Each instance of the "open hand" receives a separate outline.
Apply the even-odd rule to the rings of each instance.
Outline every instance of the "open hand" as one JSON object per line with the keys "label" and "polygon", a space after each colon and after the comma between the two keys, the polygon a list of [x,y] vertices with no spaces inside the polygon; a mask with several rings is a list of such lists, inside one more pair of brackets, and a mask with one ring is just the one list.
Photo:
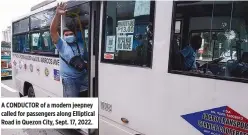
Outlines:
{"label": "open hand", "polygon": [[66,4],[61,2],[62,3],[58,3],[57,6],[56,13],[60,15],[65,15],[66,11],[67,11],[66,8]]}

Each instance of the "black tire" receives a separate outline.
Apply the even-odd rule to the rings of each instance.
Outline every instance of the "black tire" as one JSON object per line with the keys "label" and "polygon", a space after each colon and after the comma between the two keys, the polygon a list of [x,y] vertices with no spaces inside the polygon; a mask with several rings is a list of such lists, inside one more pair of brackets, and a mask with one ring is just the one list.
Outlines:
{"label": "black tire", "polygon": [[35,97],[35,93],[33,87],[31,86],[29,86],[28,91],[28,97],[33,98],[31,97]]}

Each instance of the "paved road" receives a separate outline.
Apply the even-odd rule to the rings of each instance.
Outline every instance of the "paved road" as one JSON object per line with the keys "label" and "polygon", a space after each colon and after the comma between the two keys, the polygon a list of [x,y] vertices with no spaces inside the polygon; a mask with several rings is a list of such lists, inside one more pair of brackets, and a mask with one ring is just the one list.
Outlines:
{"label": "paved road", "polygon": [[[62,130],[44,129],[12,129],[8,130],[6,129],[2,129],[1,131],[1,135],[82,135],[73,130]],[[1,96],[2,98],[7,97],[19,97],[19,93],[15,90],[13,89],[12,91],[5,89],[2,85],[1,88]],[[13,81],[11,80],[2,80],[1,83],[8,86],[8,87],[13,88]]]}
{"label": "paved road", "polygon": [[[1,97],[19,97],[19,93],[15,90],[14,91],[10,91],[6,89],[2,86],[1,89]],[[8,86],[9,87],[13,89],[14,89],[13,81],[11,80],[2,80],[1,83]]]}

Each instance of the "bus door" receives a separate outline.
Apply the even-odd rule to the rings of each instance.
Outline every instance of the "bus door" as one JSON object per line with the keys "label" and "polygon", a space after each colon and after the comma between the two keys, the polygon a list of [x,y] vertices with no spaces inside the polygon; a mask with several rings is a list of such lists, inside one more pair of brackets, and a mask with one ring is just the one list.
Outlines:
{"label": "bus door", "polygon": [[90,39],[91,39],[89,50],[90,50],[89,55],[90,55],[89,59],[89,63],[90,67],[89,70],[90,70],[89,74],[90,82],[89,80],[90,87],[89,85],[90,91],[90,97],[98,97],[98,76],[98,68],[99,50],[99,38],[100,20],[100,2],[98,1],[92,1],[90,7],[91,5],[91,13],[90,11],[91,16],[91,20],[90,27],[91,25],[90,35],[91,35]]}
{"label": "bus door", "polygon": [[99,13],[97,15],[97,2],[81,1],[68,1],[67,4],[67,13],[62,22],[64,22],[62,31],[66,29],[70,29],[74,31],[76,35],[77,43],[83,47],[83,53],[84,59],[88,65],[87,73],[86,75],[87,79],[82,80],[85,86],[87,86],[88,91],[88,95],[79,95],[82,97],[89,97],[96,96],[97,92],[93,92],[95,80],[95,64],[96,66],[95,59],[96,59],[95,55],[99,53],[95,52],[96,47],[93,46],[97,44],[99,31],[98,33],[99,25],[97,18]]}
{"label": "bus door", "polygon": [[[89,75],[89,97],[98,97],[98,68],[99,50],[99,40],[100,16],[100,2],[98,1],[92,1],[90,4],[91,9],[90,12],[91,16],[90,23],[90,39],[89,54],[90,57],[89,58]],[[89,129],[88,132],[89,135],[98,135],[99,133],[98,129]]]}
{"label": "bus door", "polygon": [[[100,2],[92,1],[68,1],[67,4],[67,14],[66,16],[63,20],[64,24],[62,24],[64,28],[67,28],[72,29],[76,32],[77,42],[82,45],[83,45],[84,51],[84,58],[86,61],[88,65],[87,73],[88,81],[88,85],[87,83],[88,89],[87,87],[88,91],[87,97],[97,97],[98,93],[96,85],[97,81],[97,74],[98,70],[97,65],[99,64],[95,61],[98,61],[99,33],[99,28],[100,6]],[[83,129],[83,133],[90,134],[94,131],[94,132],[97,130],[93,130]],[[81,97],[85,97],[85,95],[80,95]],[[84,84],[84,82],[86,80],[82,80]]]}
{"label": "bus door", "polygon": [[[152,68],[153,36],[154,16],[155,1],[106,1],[101,4],[101,14],[100,49],[99,72],[99,81],[98,85],[99,95],[99,134],[104,135],[132,135],[145,134],[151,125],[153,108],[152,107],[153,101],[149,100],[153,93],[153,89],[155,72]],[[148,104],[151,108],[147,107]]]}

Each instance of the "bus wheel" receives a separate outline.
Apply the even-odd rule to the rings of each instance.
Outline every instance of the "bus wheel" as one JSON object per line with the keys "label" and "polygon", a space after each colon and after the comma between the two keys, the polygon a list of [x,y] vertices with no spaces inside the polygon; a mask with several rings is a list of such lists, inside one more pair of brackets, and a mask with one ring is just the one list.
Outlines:
{"label": "bus wheel", "polygon": [[28,97],[35,97],[35,93],[33,87],[31,86],[29,86],[28,91]]}

